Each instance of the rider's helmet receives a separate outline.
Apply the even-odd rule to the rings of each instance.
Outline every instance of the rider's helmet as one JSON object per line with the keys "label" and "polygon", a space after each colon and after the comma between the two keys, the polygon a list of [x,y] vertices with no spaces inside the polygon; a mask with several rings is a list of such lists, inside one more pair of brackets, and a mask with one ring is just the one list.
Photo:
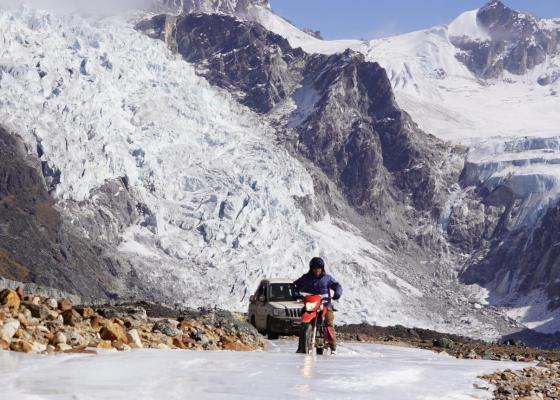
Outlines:
{"label": "rider's helmet", "polygon": [[324,273],[325,269],[325,264],[323,259],[319,257],[315,257],[313,258],[312,258],[309,264],[309,269],[311,270],[315,268],[321,268],[323,271]]}

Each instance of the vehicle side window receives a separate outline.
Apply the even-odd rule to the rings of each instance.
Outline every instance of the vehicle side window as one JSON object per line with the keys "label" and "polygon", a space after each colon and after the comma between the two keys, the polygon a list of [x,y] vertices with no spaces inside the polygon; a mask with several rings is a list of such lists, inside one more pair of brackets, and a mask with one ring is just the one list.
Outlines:
{"label": "vehicle side window", "polygon": [[267,298],[267,288],[266,284],[262,284],[259,288],[257,292],[257,298],[259,298],[262,294],[264,297],[266,302]]}

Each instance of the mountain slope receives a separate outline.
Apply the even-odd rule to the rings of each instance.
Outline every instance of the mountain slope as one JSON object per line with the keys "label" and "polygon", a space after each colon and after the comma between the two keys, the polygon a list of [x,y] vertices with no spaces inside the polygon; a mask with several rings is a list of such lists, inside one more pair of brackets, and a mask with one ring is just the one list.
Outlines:
{"label": "mountain slope", "polygon": [[[292,46],[300,46],[309,53],[336,53],[347,46],[364,53],[367,60],[379,62],[387,71],[399,105],[409,112],[422,128],[446,140],[469,146],[462,177],[450,195],[440,217],[440,227],[456,258],[452,262],[464,266],[463,282],[484,284],[491,294],[487,299],[494,305],[541,309],[541,304],[549,304],[552,313],[554,309],[554,284],[539,295],[548,280],[531,279],[528,286],[526,276],[536,261],[534,254],[531,261],[519,256],[527,246],[532,246],[533,230],[545,225],[543,218],[548,208],[554,206],[559,199],[557,162],[559,114],[558,80],[559,60],[558,39],[560,32],[558,20],[544,20],[510,9],[501,2],[493,0],[478,10],[466,12],[448,25],[367,43],[356,41],[322,41],[304,33],[274,14],[264,4],[254,4],[235,16],[240,19],[255,21],[286,38]],[[295,115],[299,120],[314,99],[312,93],[299,89],[303,103]],[[539,326],[538,320],[519,317],[532,326]],[[544,321],[545,310],[535,313]],[[332,161],[326,163],[329,170],[337,163]],[[511,258],[516,262],[503,262]],[[310,132],[318,131],[316,125]],[[512,303],[516,296],[521,299]]]}
{"label": "mountain slope", "polygon": [[[132,23],[117,17],[91,22],[78,17],[60,17],[24,8],[13,11],[3,10],[0,15],[2,34],[5,40],[0,90],[3,100],[0,110],[0,119],[10,131],[19,132],[29,149],[57,178],[50,182],[51,194],[66,224],[118,261],[110,269],[116,294],[160,301],[179,301],[192,306],[210,304],[242,310],[250,293],[263,276],[296,277],[305,271],[306,260],[317,253],[325,256],[333,273],[347,289],[339,320],[407,324],[458,331],[460,322],[448,319],[448,311],[473,321],[473,335],[495,336],[494,316],[471,316],[472,305],[457,302],[457,306],[442,313],[440,300],[434,301],[434,296],[452,296],[452,291],[430,293],[431,280],[420,271],[411,275],[407,263],[397,258],[384,239],[373,244],[356,226],[325,211],[325,187],[318,187],[312,175],[323,176],[319,181],[329,185],[329,179],[279,144],[277,132],[262,116],[239,104],[234,96],[196,76],[194,67],[169,52],[163,42],[152,40],[132,29]],[[328,193],[357,221],[360,216],[346,206],[334,184]],[[45,283],[87,295],[87,291],[69,285],[60,277]]]}
{"label": "mountain slope", "polygon": [[[554,67],[555,52],[521,76],[512,74],[504,65],[503,78],[482,76],[464,56],[464,43],[493,42],[492,30],[501,25],[479,19],[480,11],[465,13],[449,26],[365,43],[358,41],[327,42],[308,35],[273,13],[264,1],[196,0],[159,3],[169,14],[136,16],[88,20],[77,17],[60,17],[30,9],[2,10],[0,29],[5,40],[0,71],[0,119],[9,131],[20,134],[29,152],[41,161],[44,189],[59,212],[65,229],[87,240],[115,263],[107,266],[113,279],[106,295],[185,303],[243,309],[258,280],[265,276],[298,277],[310,256],[321,254],[346,289],[340,321],[412,325],[487,337],[509,332],[516,327],[492,306],[515,305],[515,316],[536,327],[551,314],[550,310],[523,316],[517,311],[535,306],[537,292],[544,293],[541,303],[554,309],[554,287],[524,276],[554,236],[541,229],[541,242],[527,259],[516,256],[531,244],[533,229],[553,225],[554,214],[543,218],[558,199],[557,170],[558,138],[539,139],[555,130],[558,81],[539,79],[541,70]],[[527,107],[515,104],[517,96],[538,109],[536,120],[525,121],[536,137],[523,138],[523,123],[497,124],[498,120]],[[44,282],[88,295],[60,278]],[[546,261],[539,276],[555,276],[555,263]],[[505,128],[514,138],[488,137]],[[524,294],[516,304],[507,303],[516,294]],[[511,246],[515,251],[505,256],[500,252]],[[548,31],[553,21],[540,22]]]}

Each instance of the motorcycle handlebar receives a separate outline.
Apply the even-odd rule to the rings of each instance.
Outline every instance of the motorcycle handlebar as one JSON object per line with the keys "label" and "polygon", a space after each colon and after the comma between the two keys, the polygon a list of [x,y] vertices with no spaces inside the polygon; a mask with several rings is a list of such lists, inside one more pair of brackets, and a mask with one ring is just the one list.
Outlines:
{"label": "motorcycle handlebar", "polygon": [[[298,300],[302,300],[308,295],[312,295],[310,294],[304,293],[300,293],[296,295],[296,299]],[[330,301],[335,300],[329,295],[321,295],[321,300],[326,300]]]}

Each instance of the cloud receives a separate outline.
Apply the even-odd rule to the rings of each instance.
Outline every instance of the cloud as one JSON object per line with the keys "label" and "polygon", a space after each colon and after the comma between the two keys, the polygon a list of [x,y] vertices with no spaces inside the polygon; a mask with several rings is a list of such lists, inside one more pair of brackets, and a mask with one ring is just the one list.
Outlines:
{"label": "cloud", "polygon": [[108,14],[133,9],[140,9],[145,8],[154,3],[154,0],[0,0],[0,7],[12,7],[25,4],[31,7],[46,10],[60,14],[85,13],[95,13]]}

